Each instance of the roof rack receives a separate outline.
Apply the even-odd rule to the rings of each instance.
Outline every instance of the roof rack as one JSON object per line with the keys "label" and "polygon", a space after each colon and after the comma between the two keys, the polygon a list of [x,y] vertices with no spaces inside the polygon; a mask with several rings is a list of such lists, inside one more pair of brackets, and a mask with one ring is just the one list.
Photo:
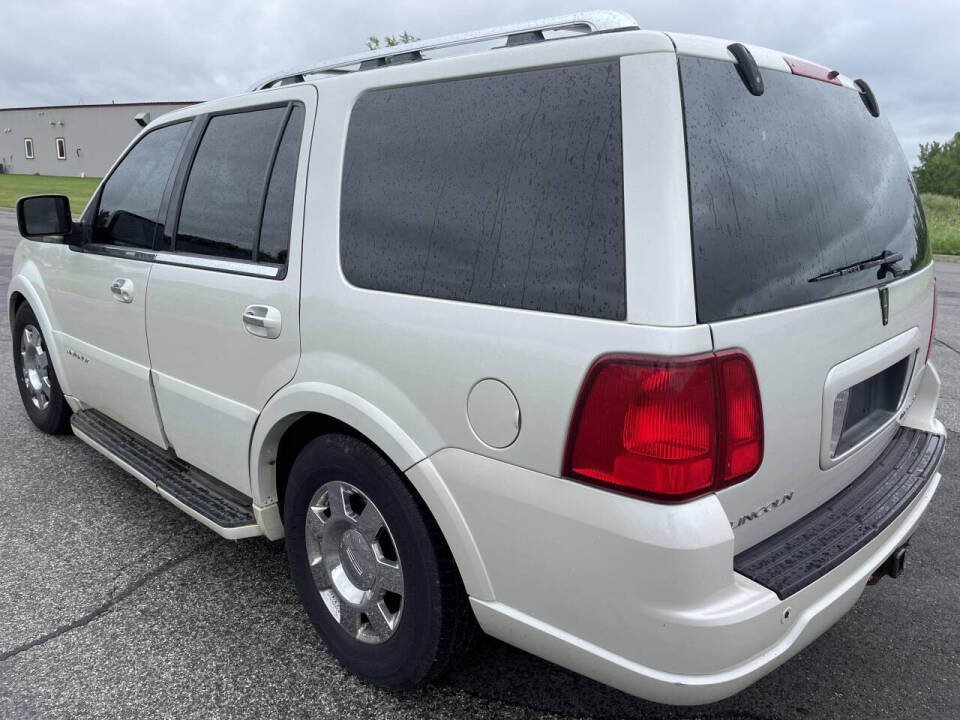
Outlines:
{"label": "roof rack", "polygon": [[351,66],[358,66],[362,70],[424,59],[421,54],[426,51],[507,38],[507,47],[543,40],[543,31],[570,31],[585,34],[634,29],[638,28],[636,20],[630,15],[615,11],[590,11],[559,16],[518,24],[474,31],[395,46],[323,61],[310,65],[273,74],[263,78],[250,87],[249,92],[273,87],[275,83],[286,85],[303,81],[306,75],[324,73],[339,73]]}

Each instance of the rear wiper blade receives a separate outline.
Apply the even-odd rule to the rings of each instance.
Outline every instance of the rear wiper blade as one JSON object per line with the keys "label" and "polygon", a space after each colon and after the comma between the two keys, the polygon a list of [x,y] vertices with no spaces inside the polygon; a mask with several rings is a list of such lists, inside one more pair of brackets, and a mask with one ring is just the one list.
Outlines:
{"label": "rear wiper blade", "polygon": [[881,269],[879,277],[885,276],[888,271],[897,276],[897,270],[893,266],[904,259],[902,254],[884,250],[880,255],[827,271],[809,279],[808,282],[816,282],[843,276],[879,266]]}

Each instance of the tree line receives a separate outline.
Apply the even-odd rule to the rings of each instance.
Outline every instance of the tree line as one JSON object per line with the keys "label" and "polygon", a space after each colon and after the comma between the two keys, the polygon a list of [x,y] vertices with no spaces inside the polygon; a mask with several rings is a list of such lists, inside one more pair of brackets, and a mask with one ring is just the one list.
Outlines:
{"label": "tree line", "polygon": [[936,141],[920,144],[919,159],[919,164],[913,171],[918,190],[922,193],[932,193],[960,197],[960,132],[956,132],[952,138],[943,143]]}

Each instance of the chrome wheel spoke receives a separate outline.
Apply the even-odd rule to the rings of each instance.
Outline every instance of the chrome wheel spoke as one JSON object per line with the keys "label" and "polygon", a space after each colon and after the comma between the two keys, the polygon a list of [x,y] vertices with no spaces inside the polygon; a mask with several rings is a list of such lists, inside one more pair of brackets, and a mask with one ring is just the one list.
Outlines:
{"label": "chrome wheel spoke", "polygon": [[324,508],[317,506],[310,506],[308,510],[306,522],[306,532],[317,538],[322,538],[327,520],[323,514]]}
{"label": "chrome wheel spoke", "polygon": [[348,634],[362,642],[377,643],[386,641],[397,629],[403,606],[403,572],[395,542],[382,514],[373,502],[358,488],[346,482],[331,481],[316,490],[306,509],[305,538],[308,562],[314,585],[327,609]]}
{"label": "chrome wheel spoke", "polygon": [[340,616],[339,621],[344,630],[354,637],[358,636],[360,629],[360,616],[361,612],[360,608],[352,605],[341,600],[340,605]]}
{"label": "chrome wheel spoke", "polygon": [[371,543],[375,542],[380,531],[384,528],[385,524],[381,515],[377,509],[373,504],[368,502],[360,514],[357,528],[364,537]]}
{"label": "chrome wheel spoke", "polygon": [[328,505],[331,518],[340,518],[352,520],[347,497],[348,491],[347,487],[341,483],[332,483],[328,491]]}
{"label": "chrome wheel spoke", "polygon": [[403,595],[403,579],[399,562],[386,559],[382,557],[378,557],[378,573],[377,586],[382,590],[392,592],[399,595]]}
{"label": "chrome wheel spoke", "polygon": [[388,638],[393,632],[395,628],[394,623],[395,619],[382,601],[369,608],[366,613],[371,630],[379,639],[384,640]]}
{"label": "chrome wheel spoke", "polygon": [[318,557],[311,561],[310,565],[311,573],[314,583],[318,590],[328,590],[331,586],[331,582],[326,567],[322,561],[322,557]]}

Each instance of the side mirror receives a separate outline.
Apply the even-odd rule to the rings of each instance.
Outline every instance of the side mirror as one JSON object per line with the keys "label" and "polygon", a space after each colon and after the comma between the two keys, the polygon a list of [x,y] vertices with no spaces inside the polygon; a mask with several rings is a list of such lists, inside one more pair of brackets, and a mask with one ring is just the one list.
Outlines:
{"label": "side mirror", "polygon": [[37,195],[20,198],[16,206],[17,217],[20,234],[26,238],[31,238],[54,235],[66,235],[70,233],[73,225],[68,197],[61,195]]}

